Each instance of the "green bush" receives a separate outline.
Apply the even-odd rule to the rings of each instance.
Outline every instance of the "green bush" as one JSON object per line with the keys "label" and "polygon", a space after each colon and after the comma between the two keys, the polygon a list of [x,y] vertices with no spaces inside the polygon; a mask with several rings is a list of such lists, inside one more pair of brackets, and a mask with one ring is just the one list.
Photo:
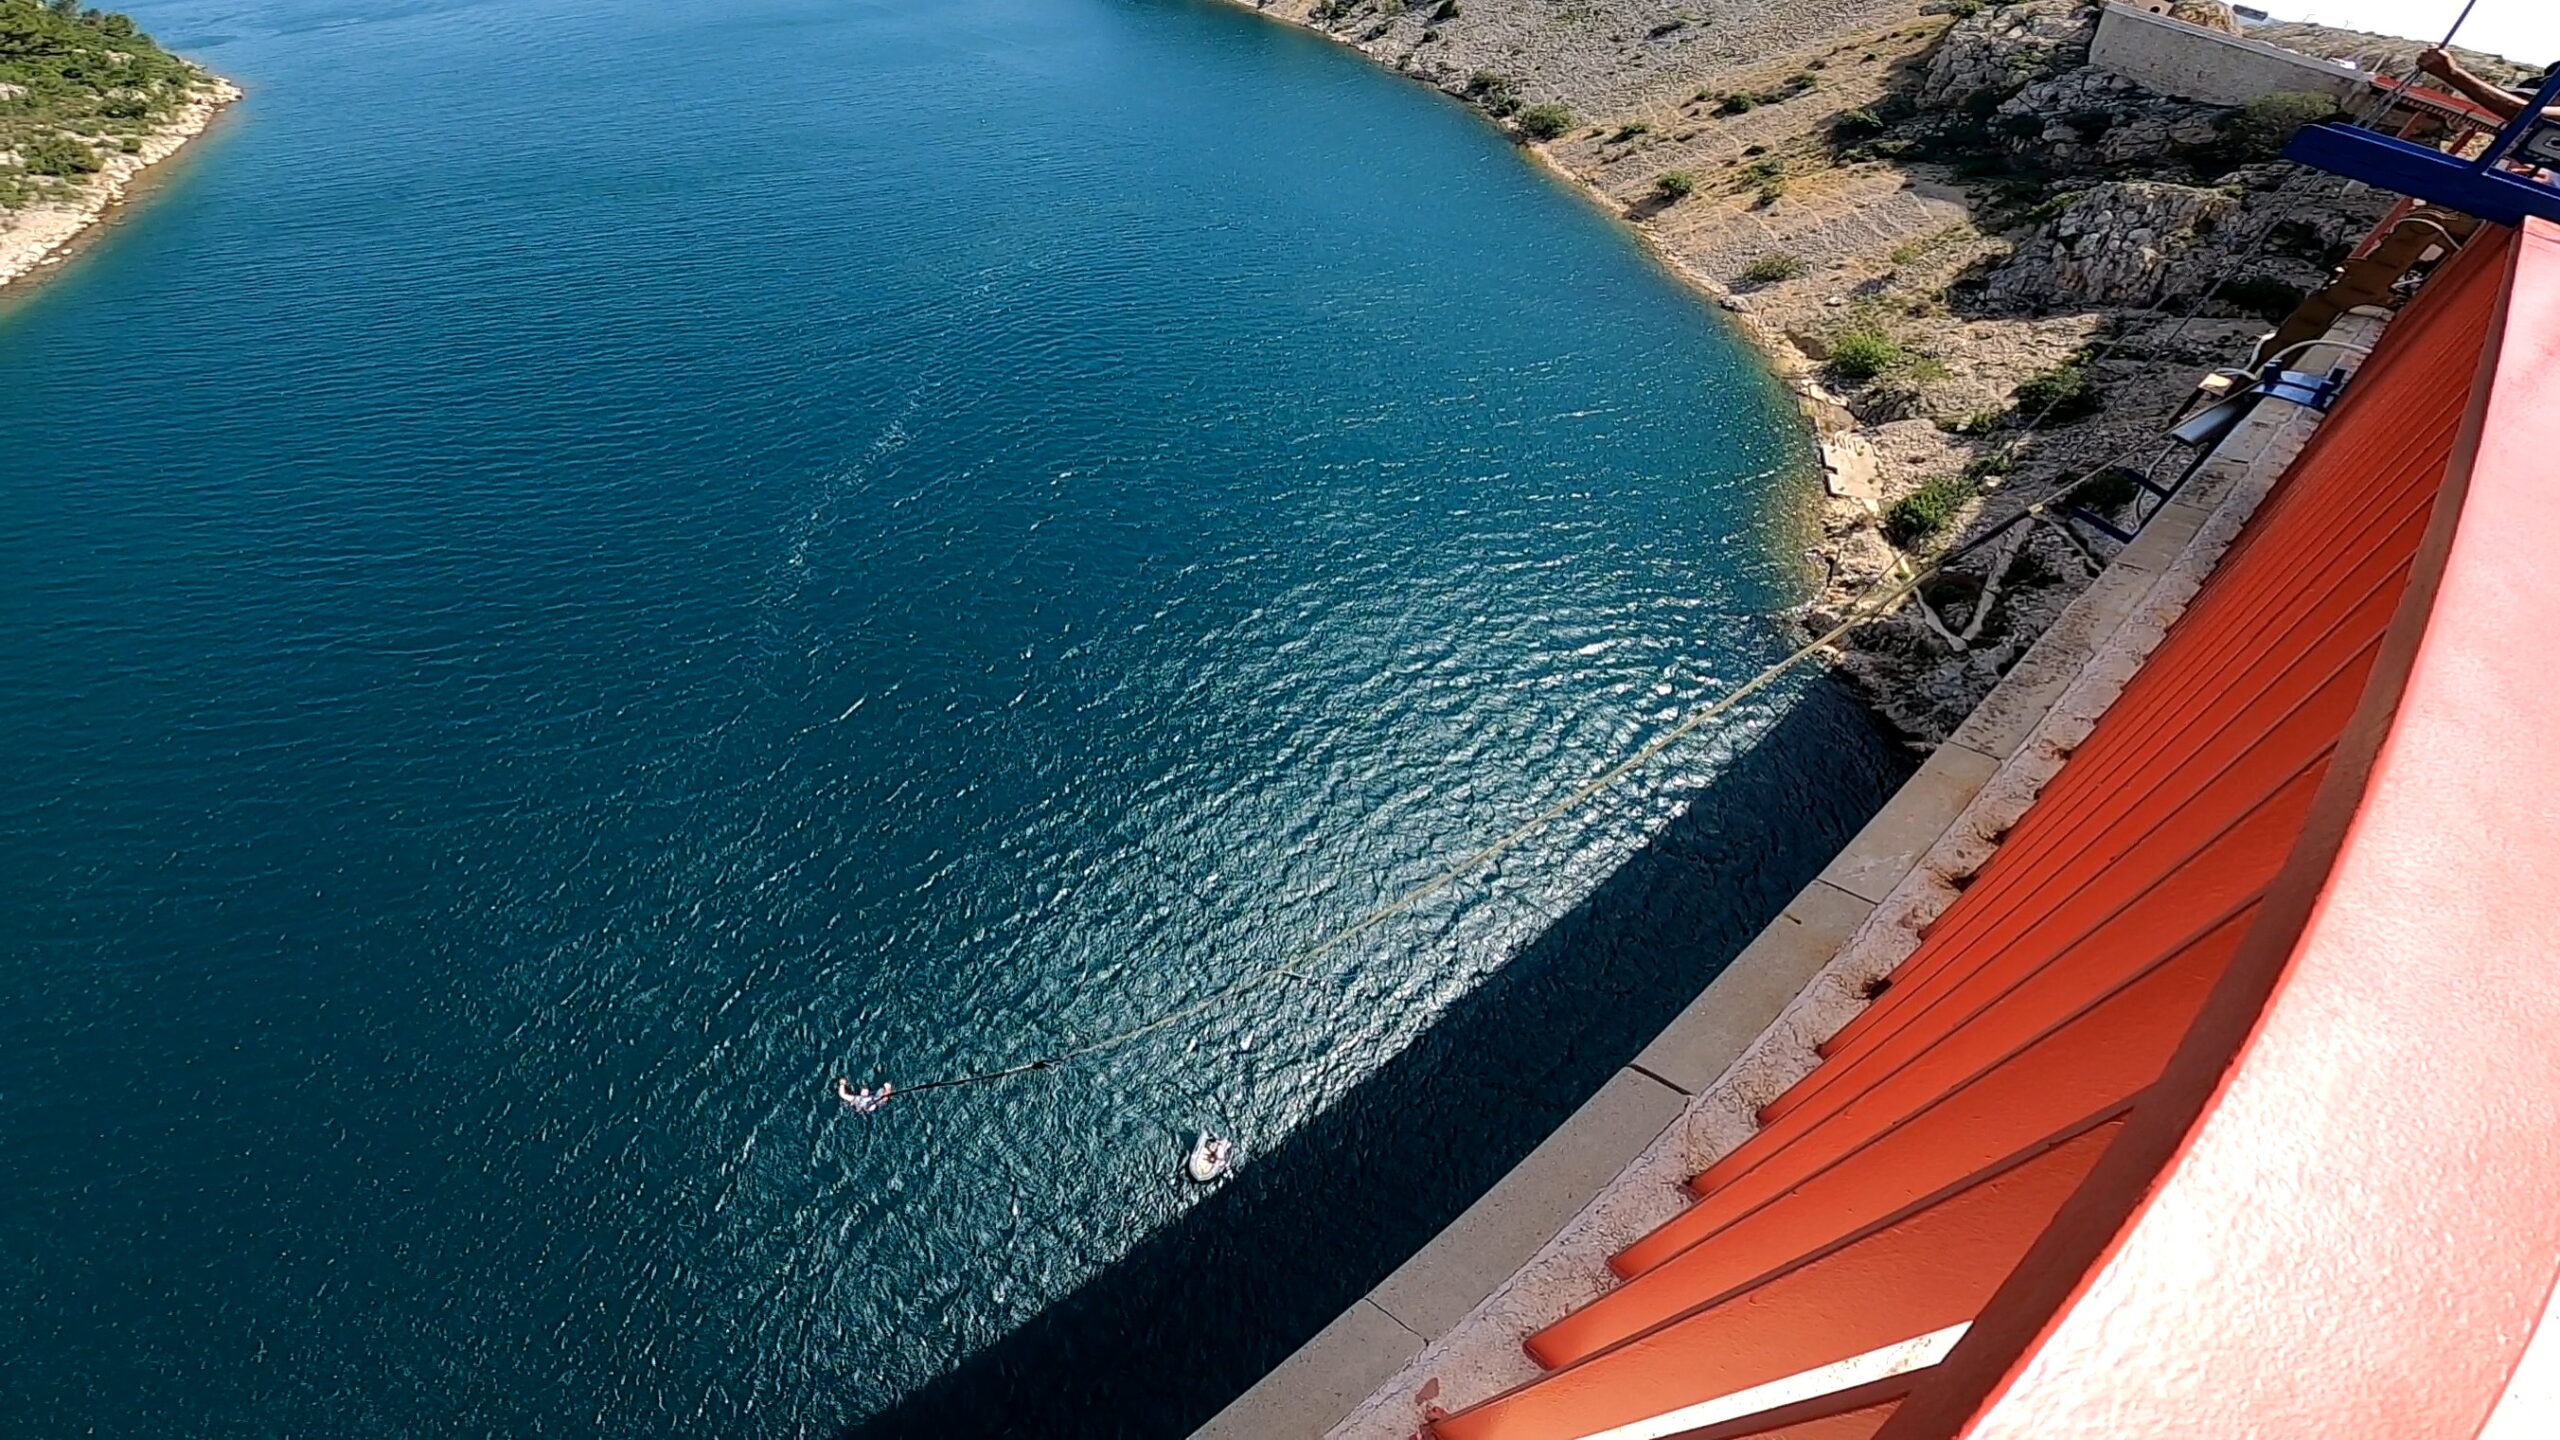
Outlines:
{"label": "green bush", "polygon": [[1611,143],[1622,143],[1633,140],[1650,132],[1651,126],[1644,122],[1630,122],[1620,126],[1611,138]]}
{"label": "green bush", "polygon": [[1522,132],[1535,140],[1550,141],[1560,137],[1573,127],[1574,118],[1569,108],[1560,103],[1550,101],[1531,106],[1521,112],[1518,118]]}
{"label": "green bush", "polygon": [[19,150],[21,167],[30,174],[60,177],[89,174],[99,171],[102,163],[92,147],[71,137],[54,132],[40,135],[21,143]]}
{"label": "green bush", "polygon": [[1861,108],[1848,111],[1839,116],[1832,122],[1831,133],[1835,143],[1853,144],[1882,134],[1888,126],[1873,110]]}
{"label": "green bush", "polygon": [[1797,278],[1805,274],[1808,268],[1807,262],[1800,256],[1785,252],[1773,252],[1761,256],[1749,263],[1741,273],[1741,278],[1747,282],[1758,284],[1773,284]]}
{"label": "green bush", "polygon": [[1657,179],[1655,186],[1656,193],[1664,202],[1675,203],[1688,197],[1696,191],[1698,182],[1695,176],[1685,171],[1672,171],[1664,174]]}
{"label": "green bush", "polygon": [[1759,102],[1754,96],[1737,92],[1723,96],[1716,108],[1715,113],[1721,116],[1737,116],[1748,112],[1756,108]]}
{"label": "green bush", "polygon": [[2331,96],[2299,92],[2277,92],[2252,101],[2230,122],[2225,132],[2232,158],[2245,162],[2275,159],[2302,127],[2338,116],[2338,104]]}
{"label": "green bush", "polygon": [[1902,361],[1905,352],[1899,341],[1882,331],[1871,328],[1858,328],[1843,333],[1833,342],[1830,366],[1834,373],[1845,380],[1862,381],[1874,378]]}
{"label": "green bush", "polygon": [[1478,71],[1470,78],[1463,92],[1464,96],[1495,116],[1509,116],[1519,111],[1522,104],[1508,79],[1493,71]]}
{"label": "green bush", "polygon": [[1941,533],[1974,493],[1973,483],[1964,475],[1941,475],[1928,478],[1918,489],[1889,506],[1882,517],[1880,530],[1891,543],[1907,548]]}
{"label": "green bush", "polygon": [[2093,415],[2104,409],[2104,397],[2083,368],[2067,364],[2043,371],[2019,385],[2012,393],[2023,416],[2033,425],[2044,426],[2064,424]]}

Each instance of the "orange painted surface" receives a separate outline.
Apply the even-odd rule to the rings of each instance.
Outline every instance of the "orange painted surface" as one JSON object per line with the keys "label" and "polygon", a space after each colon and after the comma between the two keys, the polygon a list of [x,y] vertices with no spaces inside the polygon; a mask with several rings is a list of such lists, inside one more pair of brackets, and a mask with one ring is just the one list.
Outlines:
{"label": "orange painted surface", "polygon": [[1865,1407],[1840,1414],[1762,1429],[1738,1429],[1722,1426],[1671,1436],[1667,1440],[1869,1440],[1891,1417],[1899,1402],[1890,1402],[1882,1405]]}
{"label": "orange painted surface", "polygon": [[2099,1128],[1889,1226],[1765,1280],[1743,1294],[1712,1303],[1541,1380],[1436,1423],[1439,1440],[1562,1440],[1660,1414],[1925,1334],[1969,1318],[2094,1163],[2118,1123]]}
{"label": "orange painted surface", "polygon": [[[2433,597],[2408,619],[2416,648],[2398,706],[2271,998],[2180,1148],[2100,1262],[1964,1433],[1990,1440],[2096,1433],[2120,1440],[2217,1435],[2321,1435],[2363,1440],[2471,1440],[2497,1403],[2560,1268],[2560,968],[2560,669],[2550,631],[2560,606],[2553,482],[2560,450],[2560,230],[2537,222],[2512,244],[2512,274],[2475,262],[2441,304],[2443,373],[2463,372],[2483,333],[2493,336],[2494,369],[2481,393],[2475,456],[2455,451],[2460,509]],[[2392,484],[2390,437],[2379,423],[2331,448],[2309,480],[2368,491]],[[2431,420],[2438,396],[2408,396],[2409,420]]]}
{"label": "orange painted surface", "polygon": [[[2111,843],[2094,874],[2073,844],[2080,832],[2015,835],[1968,891],[1967,902],[1941,918],[1922,947],[1900,968],[1893,988],[1825,1046],[1827,1056],[1844,1059],[1903,1028],[1943,994],[1950,977],[1990,962],[2000,948],[2034,946],[2108,921],[2249,813],[2248,808],[2323,756],[2362,692],[2378,631],[2397,595],[2397,586],[2381,586],[2362,599],[2370,632],[2329,636],[2271,675],[2259,703],[2209,730],[2189,753],[2157,756],[2158,776],[2122,775],[2101,796],[2146,791],[2151,805],[2091,804],[2091,819]],[[2053,797],[2059,804],[2076,805],[2089,787],[2079,784]],[[2144,818],[2156,818],[2154,829],[2138,829]]]}
{"label": "orange painted surface", "polygon": [[[1576,1436],[1664,1413],[1969,1319],[1975,1330],[1896,1407],[1870,1406],[1883,1440],[1948,1437],[1969,1412],[1960,1387],[1998,1377],[2028,1333],[1985,1304],[2018,1290],[2011,1273],[2050,1224],[2110,1143],[2193,1078],[2200,1015],[2228,1028],[2225,971],[2268,925],[2296,923],[2266,898],[2301,869],[2314,808],[2361,782],[2369,744],[2340,748],[2375,693],[2396,694],[2395,624],[2470,406],[2469,383],[2500,292],[2507,233],[2490,230],[2421,294],[2161,646],[1869,1009],[1830,1042],[1816,1071],[1765,1109],[1763,1130],[1691,1182],[1698,1202],[1612,1260],[1627,1282],[1529,1340],[1548,1376],[1438,1423],[1441,1440]],[[2413,766],[2506,827],[2465,832],[2466,864],[2507,836],[2533,834],[2532,853],[2491,872],[2541,877],[2541,888],[2484,895],[2455,966],[2434,929],[2428,833],[2466,825],[2457,808],[2409,794],[2405,840],[2375,866],[2396,881],[2343,937],[2328,1002],[2375,1006],[2345,1030],[2376,1058],[2403,1061],[2404,1103],[2378,1101],[2373,1076],[2320,1049],[2307,991],[2284,1083],[2272,1082],[2178,1228],[2165,1226],[2113,1299],[2162,1322],[2138,1343],[2099,1320],[2047,1333],[2078,1345],[2066,1363],[2021,1362],[1983,1422],[2000,1439],[2333,1433],[2288,1410],[2286,1425],[2229,1424],[2168,1405],[2157,1427],[2127,1432],[2112,1419],[2128,1376],[2164,1371],[2163,1392],[2194,1400],[2171,1316],[2202,1324],[2221,1306],[2251,1318],[2217,1336],[2287,1402],[2306,1399],[2269,1337],[2316,1349],[2329,1307],[2361,1305],[2409,1334],[2355,1344],[2409,1366],[2434,1345],[2403,1299],[2429,1286],[2413,1269],[2399,1294],[2314,1262],[2279,1325],[2255,1277],[2302,1229],[2286,1176],[2303,1167],[2285,1105],[2318,1115],[2320,1133],[2356,1131],[2370,1104],[2415,1126],[2441,1096],[2406,1035],[2431,1028],[2441,1049],[2470,1017],[2447,1004],[2502,1009],[2471,953],[2544,957],[2501,1013],[2500,1043],[2541,1067],[2522,1079],[2475,1043],[2460,1047],[2466,1111],[2534,1125],[2529,1137],[2458,1126],[2428,1150],[2482,1195],[2521,1205],[2508,1154],[2531,1149],[2541,1201],[2501,1245],[2498,1295],[2454,1309],[2507,1330],[2456,1329],[2478,1355],[2447,1372],[2465,1396],[2520,1346],[2560,1261],[2560,1002],[2560,924],[2548,902],[2560,875],[2560,661],[2474,666],[2451,640],[2438,653],[2449,694],[2489,673],[2504,715],[2531,709],[2548,750],[2475,734]],[[2414,1262],[2432,1234],[2482,1244],[2505,1212],[2487,1205],[2455,1226],[2377,1142],[2354,1145],[2366,1176],[2310,1165],[2337,1185],[2319,1224],[2392,1231],[2363,1197],[2387,1193],[2426,1224],[2349,1248]],[[2511,384],[2507,422],[2542,438],[2481,453],[2549,477],[2560,431],[2560,259],[2551,259],[2543,382]],[[2508,648],[2550,657],[2560,584],[2535,573],[2465,590],[2467,621]],[[2515,536],[2465,537],[2479,555],[2560,575],[2560,499],[2518,482],[2497,513]],[[2226,1224],[2215,1205],[2248,1207],[2225,1263],[2199,1271],[2175,1237]],[[2506,760],[2507,792],[2486,799],[2488,755]],[[2440,994],[2416,978],[2431,966],[2449,972]],[[2389,977],[2355,974],[2348,952]],[[2558,257],[2560,231],[2533,243]]]}
{"label": "orange painted surface", "polygon": [[1941,1155],[1914,1155],[1907,1146],[1876,1147],[1806,1183],[1779,1203],[1760,1207],[1715,1234],[1528,1339],[1530,1358],[1551,1369],[1578,1361],[1681,1315],[1705,1297],[1721,1297],[1748,1289],[1756,1280],[1884,1227],[1947,1196],[1993,1179],[2094,1127],[2121,1118],[2125,1102],[2113,1100],[2096,1113],[2067,1118],[2050,1135],[1972,1170],[1950,1175]]}
{"label": "orange painted surface", "polygon": [[[2096,876],[2082,889],[2091,917],[2070,902],[2009,945],[1987,946],[1963,968],[1942,972],[1911,1022],[1831,1059],[1797,1089],[1799,1104],[1771,1111],[1762,1134],[1781,1144],[1803,1127],[1886,1088],[1926,1088],[1938,1074],[1958,1074],[2063,1020],[2190,937],[2198,925],[2232,912],[2260,891],[2288,851],[2314,791],[2315,768],[2303,769],[2303,757],[2290,756],[2295,775],[2202,843],[2173,853],[2176,864],[2152,873],[2149,884],[2129,897],[2109,893],[2117,887]],[[1740,1168],[1737,1153],[1701,1177],[1711,1186]],[[2109,873],[2120,878],[2131,869],[2122,865]]]}
{"label": "orange painted surface", "polygon": [[1548,1340],[1648,1304],[1642,1297],[1687,1289],[1687,1265],[1700,1248],[1729,1244],[1728,1227],[1770,1211],[1854,1217],[1845,1227],[1809,1241],[1805,1249],[1886,1214],[2006,1154],[2063,1131],[2081,1118],[2128,1099],[2156,1078],[2220,971],[2246,920],[2238,916],[2201,943],[2168,960],[2087,1013],[2061,1026],[1918,1112],[1867,1133],[1835,1156],[1812,1145],[1798,1146],[1702,1200],[1612,1260],[1619,1275],[1641,1276],[1535,1337],[1531,1354],[1552,1365],[1597,1345]]}
{"label": "orange painted surface", "polygon": [[[2252,783],[2279,778],[2334,739],[2362,688],[2372,648],[2399,594],[2400,566],[2377,564],[2377,553],[2407,555],[2423,525],[2424,496],[2400,496],[2395,504],[2360,513],[2363,525],[2314,537],[2332,563],[2289,577],[2311,594],[2352,586],[2345,622],[2285,654],[2270,652],[2285,618],[2266,603],[2235,604],[2216,628],[2217,663],[2191,676],[2142,676],[2119,702],[2125,731],[2100,729],[2066,767],[1968,891],[1897,974],[1895,987],[1825,1047],[1836,1056],[1908,1021],[1938,971],[1982,961],[1986,947],[2013,942],[2055,911],[2088,896],[2120,899],[2159,871],[2143,864],[2147,820],[2166,828],[2155,844],[2170,844],[2224,820],[2252,798]],[[2265,603],[2278,597],[2244,590],[2231,598]],[[2127,742],[2137,738],[2154,742],[2135,750]]]}

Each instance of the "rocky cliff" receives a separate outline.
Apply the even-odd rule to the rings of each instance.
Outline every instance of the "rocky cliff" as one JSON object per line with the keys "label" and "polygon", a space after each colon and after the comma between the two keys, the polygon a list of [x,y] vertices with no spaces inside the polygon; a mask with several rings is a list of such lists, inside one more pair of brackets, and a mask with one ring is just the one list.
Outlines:
{"label": "rocky cliff", "polygon": [[[1795,383],[1829,457],[1806,626],[1824,630],[1889,578],[2040,501],[2119,510],[2127,487],[2092,474],[2157,438],[2203,371],[2244,358],[2258,336],[2327,276],[2388,200],[2313,182],[2273,156],[2309,111],[2298,105],[2228,109],[2164,98],[2087,64],[2098,9],[2083,1],[1865,0],[1689,6],[1646,0],[1266,0],[1269,12],[1318,28],[1476,104],[1637,226],[1668,262],[1720,298]],[[1840,669],[1920,744],[1944,737],[2113,549],[2101,533],[2040,527],[1991,574],[1957,574],[1926,592],[1933,601],[1863,626],[1840,651]],[[2236,29],[2219,0],[2183,0],[2204,24]]]}

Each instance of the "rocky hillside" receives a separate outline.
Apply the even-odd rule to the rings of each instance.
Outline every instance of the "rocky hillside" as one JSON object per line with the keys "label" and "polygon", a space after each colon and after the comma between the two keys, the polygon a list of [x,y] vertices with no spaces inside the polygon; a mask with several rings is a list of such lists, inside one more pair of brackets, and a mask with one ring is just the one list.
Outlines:
{"label": "rocky hillside", "polygon": [[1671,97],[1709,76],[1798,51],[1917,12],[1916,0],[1240,0],[1273,15],[1317,28],[1385,63],[1455,91],[1481,72],[1496,76],[1525,104],[1556,103],[1579,115],[1604,116]]}
{"label": "rocky hillside", "polygon": [[[2087,65],[2098,9],[2084,0],[1693,6],[1638,0],[1271,1],[1263,8],[1311,24],[1479,105],[1638,226],[1668,262],[1717,295],[1794,379],[1831,459],[1806,626],[1819,632],[1890,577],[2044,499],[2120,511],[2130,486],[2092,472],[2156,439],[2204,370],[2245,358],[2257,337],[2324,279],[2388,203],[2275,161],[2291,131],[2329,107],[2303,96],[2237,109],[2197,105],[2149,93]],[[2046,528],[1996,566],[1933,587],[1934,609],[1910,608],[1855,633],[1839,664],[1891,721],[1922,744],[1943,737],[2089,578],[2111,544]],[[2203,22],[2238,28],[2218,0],[2191,0]]]}
{"label": "rocky hillside", "polygon": [[[2251,38],[2320,57],[2355,62],[2360,68],[2379,73],[2406,75],[2414,70],[2416,57],[2428,42],[2298,22],[2279,22],[2249,27],[2245,32]],[[2504,57],[2457,46],[2453,53],[2472,71],[2502,85],[2520,84],[2539,77],[2540,67],[2522,64]],[[2432,30],[2451,16],[2425,13],[2413,17],[2413,23]]]}

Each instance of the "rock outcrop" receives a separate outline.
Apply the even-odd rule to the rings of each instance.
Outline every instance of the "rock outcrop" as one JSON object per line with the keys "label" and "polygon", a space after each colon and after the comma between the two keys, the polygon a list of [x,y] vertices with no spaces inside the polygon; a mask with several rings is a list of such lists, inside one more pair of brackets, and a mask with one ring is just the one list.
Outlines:
{"label": "rock outcrop", "polygon": [[1950,28],[1914,98],[1923,109],[1953,108],[1978,95],[2010,96],[2024,86],[2052,74],[2086,65],[2097,9],[2074,0],[2036,0],[2032,3],[1985,9]]}
{"label": "rock outcrop", "polygon": [[[2056,166],[2113,166],[2158,164],[2205,150],[2222,139],[2225,110],[2158,96],[2131,81],[2087,65],[2027,86],[2000,106],[1997,113],[2011,153],[2039,155]],[[2041,120],[2040,130],[2026,127]]]}
{"label": "rock outcrop", "polygon": [[2110,182],[2091,187],[2042,229],[1991,281],[1987,295],[1994,303],[2024,307],[2085,306],[2141,307],[2155,303],[2169,293],[2179,262],[2189,255],[2200,235],[2209,235],[2237,206],[2233,198],[2218,190],[2152,182]]}

